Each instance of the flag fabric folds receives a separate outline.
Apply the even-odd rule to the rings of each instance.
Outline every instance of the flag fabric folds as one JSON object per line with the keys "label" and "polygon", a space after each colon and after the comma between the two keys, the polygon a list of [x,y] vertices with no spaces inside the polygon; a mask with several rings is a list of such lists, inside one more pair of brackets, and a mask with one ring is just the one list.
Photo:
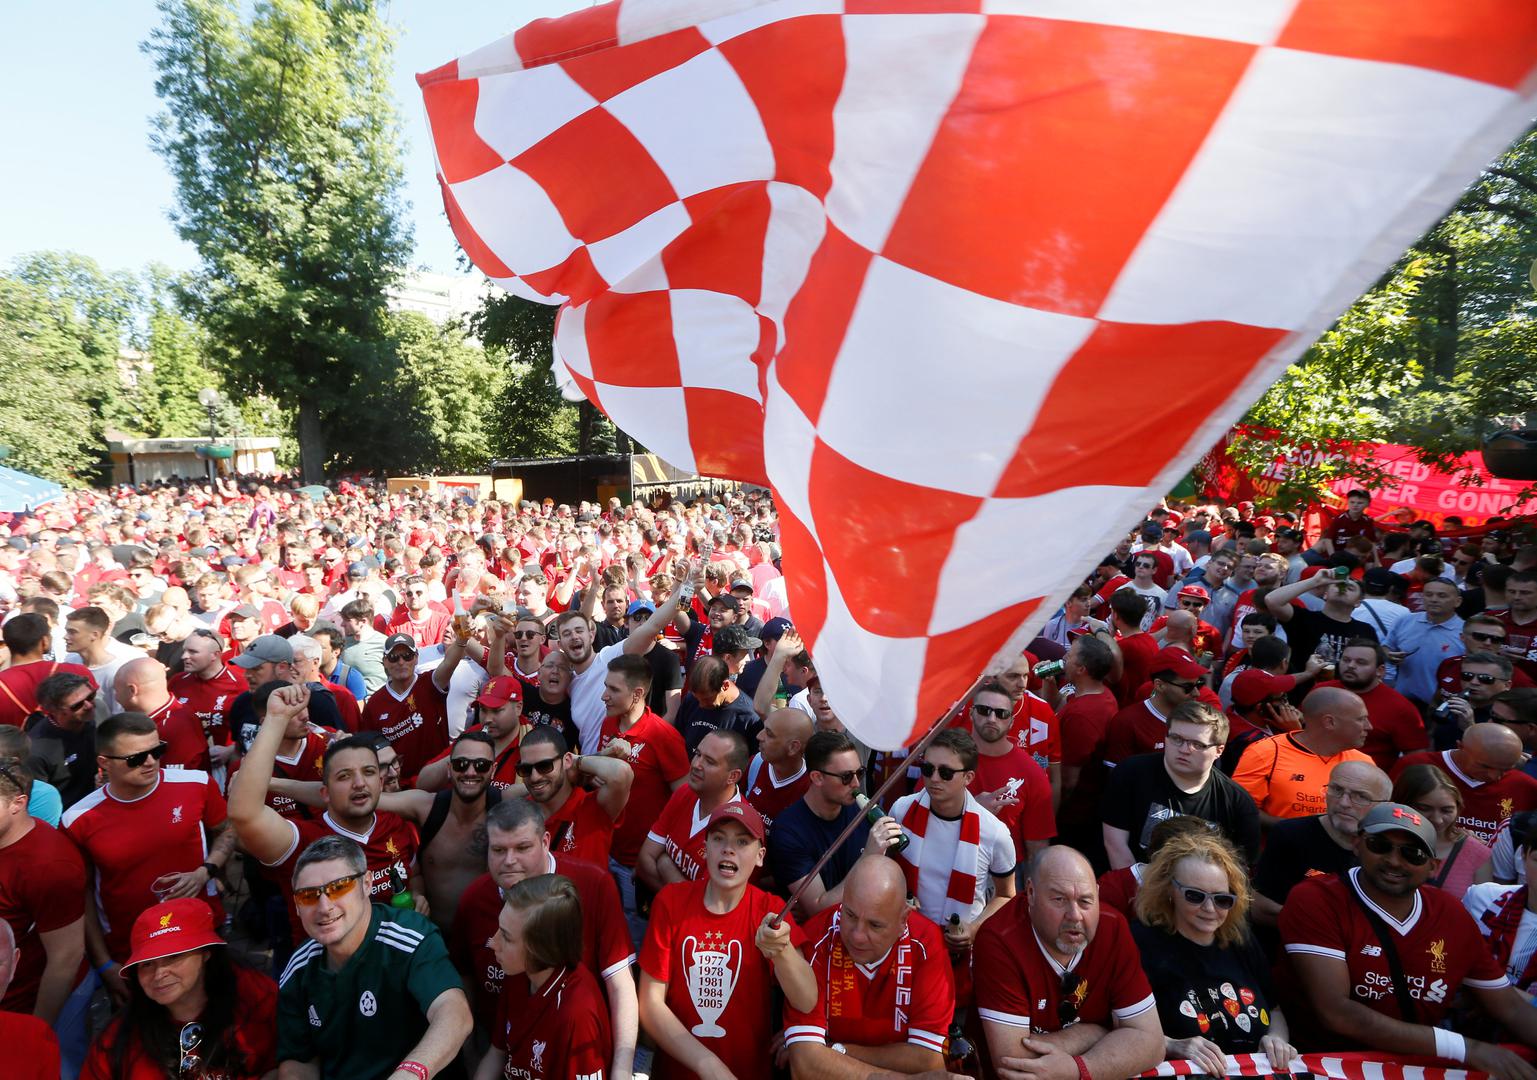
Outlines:
{"label": "flag fabric folds", "polygon": [[839,716],[869,745],[896,748],[942,713],[993,657],[1016,652],[1089,567],[1532,118],[1537,11],[1528,0],[797,0],[622,0],[531,25],[420,78],[448,218],[469,258],[512,293],[558,304],[556,373],[662,458],[705,474],[772,484],[780,511],[793,614]]}

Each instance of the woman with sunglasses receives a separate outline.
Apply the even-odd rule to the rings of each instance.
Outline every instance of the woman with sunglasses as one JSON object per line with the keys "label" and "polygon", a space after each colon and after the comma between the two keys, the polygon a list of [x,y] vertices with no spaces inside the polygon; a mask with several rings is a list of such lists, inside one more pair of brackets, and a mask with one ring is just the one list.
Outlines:
{"label": "woman with sunglasses", "polygon": [[131,931],[132,953],[122,968],[130,992],[126,1007],[94,1043],[82,1069],[82,1080],[199,1080],[207,1076],[228,1080],[255,1080],[276,1075],[276,986],[268,976],[234,962],[215,930],[209,905],[190,898],[155,904],[136,918]]}
{"label": "woman with sunglasses", "polygon": [[1222,837],[1209,831],[1171,837],[1147,866],[1136,898],[1133,934],[1158,1005],[1168,1058],[1196,1061],[1200,1072],[1221,1076],[1225,1071],[1225,1055],[1264,1052],[1280,1072],[1296,1055],[1271,982],[1269,962],[1250,931],[1247,918],[1251,897],[1247,874],[1237,853]]}
{"label": "woman with sunglasses", "polygon": [[1435,856],[1440,862],[1439,868],[1427,883],[1439,887],[1461,900],[1482,867],[1491,860],[1491,848],[1459,826],[1456,820],[1463,810],[1463,799],[1459,789],[1441,768],[1426,763],[1406,767],[1396,780],[1391,797],[1392,802],[1411,806],[1425,816],[1435,828],[1437,839]]}

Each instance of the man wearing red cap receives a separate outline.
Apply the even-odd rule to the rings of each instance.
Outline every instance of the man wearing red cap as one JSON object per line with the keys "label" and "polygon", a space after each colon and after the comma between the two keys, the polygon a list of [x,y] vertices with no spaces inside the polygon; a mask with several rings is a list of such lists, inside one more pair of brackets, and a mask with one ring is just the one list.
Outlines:
{"label": "man wearing red cap", "polygon": [[1152,694],[1148,698],[1125,707],[1111,719],[1105,738],[1105,762],[1115,765],[1135,755],[1157,752],[1162,749],[1169,716],[1176,707],[1199,696],[1207,671],[1178,648],[1160,650],[1152,664]]}
{"label": "man wearing red cap", "polygon": [[[1196,654],[1206,653],[1219,658],[1223,652],[1222,633],[1218,628],[1205,621],[1202,616],[1210,602],[1209,593],[1202,585],[1188,584],[1180,587],[1175,595],[1178,610],[1188,612],[1195,620],[1195,627],[1191,637],[1191,644]],[[1150,633],[1156,634],[1169,623],[1169,614],[1159,615],[1149,628]]]}
{"label": "man wearing red cap", "polygon": [[[1301,725],[1301,713],[1290,701],[1288,695],[1298,683],[1294,676],[1277,674],[1260,667],[1249,667],[1235,676],[1231,685],[1232,708],[1228,712],[1230,726],[1227,747],[1219,763],[1223,771],[1231,775],[1248,745],[1277,733],[1297,730]],[[1281,646],[1284,665],[1284,643],[1273,639]]]}
{"label": "man wearing red cap", "polygon": [[[489,680],[474,701],[479,708],[479,722],[467,728],[465,733],[482,732],[491,737],[494,755],[490,781],[494,787],[504,790],[518,783],[517,767],[522,736],[528,727],[523,720],[523,700],[524,688],[521,680],[511,675],[499,675]],[[427,791],[443,790],[452,779],[449,763],[450,749],[445,749],[424,766],[417,779],[417,787]]]}
{"label": "man wearing red cap", "polygon": [[163,1063],[169,1057],[177,1062],[180,1077],[227,1076],[236,1080],[267,1075],[276,1068],[277,987],[270,977],[252,968],[229,961],[226,944],[216,932],[210,907],[192,899],[169,900],[147,909],[134,922],[131,933],[132,951],[123,965],[126,979],[134,980],[141,992],[130,1009],[118,1017],[93,1045],[81,1074],[85,1080],[156,1080],[167,1075]]}
{"label": "man wearing red cap", "polygon": [[773,1075],[772,1056],[766,1052],[774,1034],[770,1004],[771,977],[784,992],[790,1007],[809,1011],[818,999],[815,977],[799,949],[806,939],[788,915],[776,921],[780,901],[749,883],[752,873],[764,863],[765,829],[761,816],[747,802],[735,801],[716,807],[706,823],[705,877],[670,885],[657,894],[641,958],[640,1004],[642,1024],[668,1062],[667,1075],[715,1076],[727,1072],[741,1080],[766,1080]]}

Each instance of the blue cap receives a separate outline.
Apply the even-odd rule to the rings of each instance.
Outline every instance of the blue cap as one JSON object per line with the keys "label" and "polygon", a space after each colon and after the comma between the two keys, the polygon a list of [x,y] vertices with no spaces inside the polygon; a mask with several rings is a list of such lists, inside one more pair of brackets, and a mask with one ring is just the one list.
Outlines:
{"label": "blue cap", "polygon": [[627,617],[631,617],[640,612],[654,613],[656,609],[654,605],[648,600],[641,599],[631,602],[626,611]]}
{"label": "blue cap", "polygon": [[368,564],[362,560],[358,560],[349,564],[346,571],[347,577],[355,577],[362,578],[368,575],[370,568]]}
{"label": "blue cap", "polygon": [[786,631],[793,628],[792,622],[788,619],[781,617],[776,617],[766,621],[757,636],[764,641],[778,641]]}

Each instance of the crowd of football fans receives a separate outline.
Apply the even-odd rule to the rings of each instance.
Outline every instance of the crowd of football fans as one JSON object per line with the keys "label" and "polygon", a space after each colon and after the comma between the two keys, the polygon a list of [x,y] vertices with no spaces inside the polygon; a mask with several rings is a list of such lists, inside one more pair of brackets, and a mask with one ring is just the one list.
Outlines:
{"label": "crowd of football fans", "polygon": [[319,498],[284,483],[225,479],[83,493],[0,523],[0,1074],[121,1080],[737,1077],[872,1077],[957,1074],[1018,1080],[1123,1080],[1172,1059],[1203,1073],[1303,1071],[1298,1055],[1353,1051],[1535,1079],[1537,950],[1537,761],[1537,544],[1517,521],[1445,539],[1428,522],[1383,528],[1361,491],[1314,535],[1285,513],[1159,505],[1073,593],[1024,654],[982,682],[918,755],[870,749],[843,723],[793,622],[771,499],[750,489],[714,502],[519,504],[343,483]]}

